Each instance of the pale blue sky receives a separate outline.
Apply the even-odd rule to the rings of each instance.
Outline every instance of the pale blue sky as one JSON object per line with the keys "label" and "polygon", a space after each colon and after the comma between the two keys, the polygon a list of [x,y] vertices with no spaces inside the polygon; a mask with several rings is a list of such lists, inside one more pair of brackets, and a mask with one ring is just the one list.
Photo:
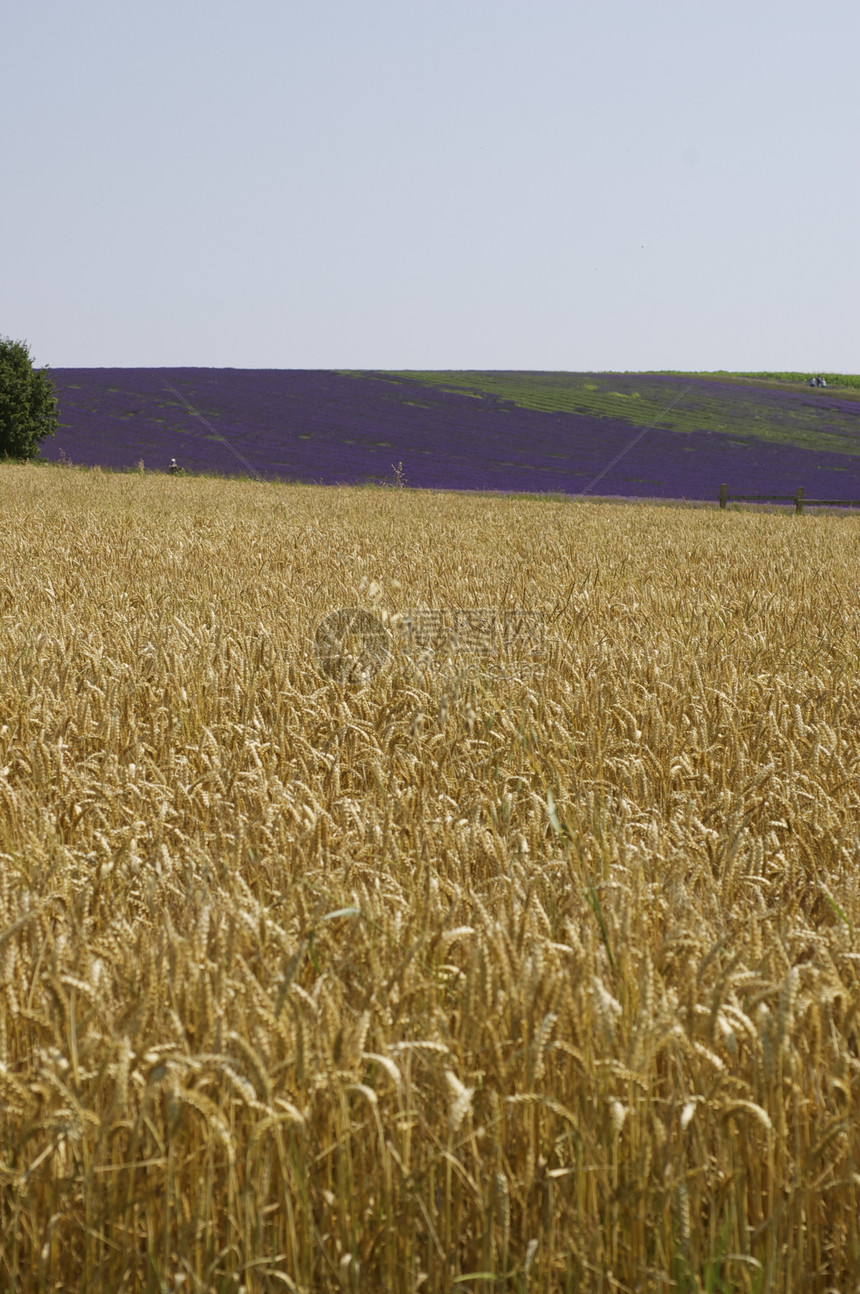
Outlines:
{"label": "pale blue sky", "polygon": [[587,0],[189,0],[0,0],[0,335],[28,340],[36,362],[59,366],[219,366],[280,368],[789,369],[860,371],[860,6],[856,0]]}

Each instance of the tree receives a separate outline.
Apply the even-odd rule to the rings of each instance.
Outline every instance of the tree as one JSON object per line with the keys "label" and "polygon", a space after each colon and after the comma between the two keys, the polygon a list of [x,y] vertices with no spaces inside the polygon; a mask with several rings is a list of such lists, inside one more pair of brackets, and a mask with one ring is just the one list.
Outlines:
{"label": "tree", "polygon": [[58,424],[57,402],[53,383],[45,370],[34,370],[27,343],[0,338],[0,458],[27,460],[38,456],[40,442],[54,433]]}

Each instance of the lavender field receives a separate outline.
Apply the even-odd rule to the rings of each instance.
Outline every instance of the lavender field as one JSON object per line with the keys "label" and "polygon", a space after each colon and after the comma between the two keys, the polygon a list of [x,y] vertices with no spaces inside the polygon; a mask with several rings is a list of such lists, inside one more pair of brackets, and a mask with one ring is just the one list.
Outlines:
{"label": "lavender field", "polygon": [[[791,386],[658,374],[409,373],[179,368],[173,369],[51,369],[60,405],[60,430],[43,448],[43,458],[128,471],[142,459],[147,470],[165,471],[173,456],[186,472],[243,475],[250,469],[268,479],[330,484],[390,482],[399,463],[407,484],[422,488],[575,494],[587,488],[643,427],[656,423],[593,488],[594,495],[665,499],[715,500],[722,482],[733,492],[791,494],[801,484],[809,497],[860,499],[860,401],[851,391]],[[193,416],[167,387],[169,382],[205,417],[215,431]]]}

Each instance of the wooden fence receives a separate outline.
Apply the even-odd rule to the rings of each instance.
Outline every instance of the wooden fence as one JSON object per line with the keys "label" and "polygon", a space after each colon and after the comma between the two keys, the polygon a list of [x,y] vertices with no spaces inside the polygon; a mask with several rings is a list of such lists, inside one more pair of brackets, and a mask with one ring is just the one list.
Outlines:
{"label": "wooden fence", "polygon": [[720,485],[719,503],[720,509],[725,509],[728,501],[787,502],[795,503],[795,510],[798,515],[803,515],[804,506],[860,507],[860,500],[806,499],[804,488],[800,486],[794,495],[788,496],[783,496],[764,494],[730,494],[726,485]]}

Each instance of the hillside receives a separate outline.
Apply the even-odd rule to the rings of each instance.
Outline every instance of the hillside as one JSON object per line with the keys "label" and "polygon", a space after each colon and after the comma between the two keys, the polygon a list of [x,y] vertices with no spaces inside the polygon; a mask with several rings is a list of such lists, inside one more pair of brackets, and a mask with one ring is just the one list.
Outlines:
{"label": "hillside", "polygon": [[[602,374],[487,372],[406,372],[191,369],[53,369],[62,422],[56,439],[44,447],[45,458],[129,470],[142,459],[147,469],[164,470],[173,456],[187,472],[259,475],[303,483],[354,484],[390,480],[398,464],[407,482],[415,487],[575,494],[586,489],[600,495],[652,498],[714,499],[723,481],[734,491],[790,493],[802,484],[810,497],[860,498],[860,397],[853,379],[830,374],[826,390],[762,375]],[[205,418],[209,427],[188,411],[171,386]],[[630,442],[648,428],[631,449]]]}

